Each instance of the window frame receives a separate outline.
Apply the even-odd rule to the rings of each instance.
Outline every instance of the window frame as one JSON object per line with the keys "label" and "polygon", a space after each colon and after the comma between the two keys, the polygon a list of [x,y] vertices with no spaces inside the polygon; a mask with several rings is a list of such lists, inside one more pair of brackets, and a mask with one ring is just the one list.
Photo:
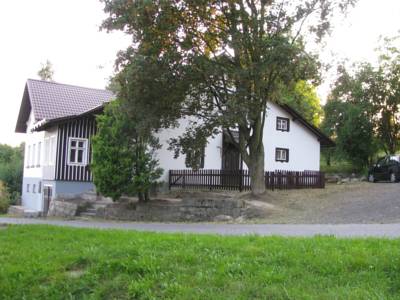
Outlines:
{"label": "window frame", "polygon": [[40,167],[41,165],[41,155],[42,142],[38,142],[37,151],[37,156],[36,167]]}
{"label": "window frame", "polygon": [[[67,157],[67,165],[76,166],[86,166],[88,161],[88,139],[86,138],[70,137],[68,138]],[[83,150],[82,158],[82,162],[77,162],[78,152],[79,150]],[[73,140],[74,141],[78,144],[79,142],[83,142],[85,144],[82,148],[78,146],[72,146],[72,145]],[[74,150],[72,149],[76,150],[75,157],[75,161],[71,161],[71,150]]]}
{"label": "window frame", "polygon": [[[289,149],[287,148],[281,148],[277,147],[276,149],[275,147],[275,161],[278,162],[289,162]],[[285,159],[278,158],[278,152],[279,152],[282,151],[286,153],[286,155]]]}
{"label": "window frame", "polygon": [[[290,120],[289,118],[281,117],[278,116],[276,119],[276,130],[278,131],[285,132],[289,132],[290,130]],[[279,128],[278,124],[280,124],[280,121],[285,121],[286,123],[286,129],[280,128]]]}
{"label": "window frame", "polygon": [[32,144],[32,148],[31,159],[32,157],[31,166],[33,168],[35,168],[36,154],[36,144],[34,144],[36,143]]}
{"label": "window frame", "polygon": [[[199,167],[198,169],[204,169],[205,161],[205,147],[200,150],[201,152]],[[185,165],[187,168],[191,168],[190,164],[188,162],[191,158],[192,152],[188,152],[186,155],[185,161]]]}

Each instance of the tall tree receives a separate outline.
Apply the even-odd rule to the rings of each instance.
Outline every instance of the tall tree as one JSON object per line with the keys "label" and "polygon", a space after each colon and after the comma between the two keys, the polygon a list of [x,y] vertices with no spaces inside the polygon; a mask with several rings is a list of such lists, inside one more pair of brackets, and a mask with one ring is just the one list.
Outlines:
{"label": "tall tree", "polygon": [[45,61],[47,62],[41,64],[41,67],[37,74],[40,78],[42,80],[49,81],[53,81],[53,78],[54,72],[52,63],[48,60]]}
{"label": "tall tree", "polygon": [[378,50],[379,59],[377,66],[367,63],[358,63],[351,66],[350,70],[343,65],[339,66],[338,71],[338,78],[331,93],[330,98],[341,102],[354,104],[367,113],[368,118],[373,125],[373,130],[380,142],[381,148],[388,154],[394,154],[399,147],[400,131],[400,50],[396,46],[396,42],[400,42],[400,36],[393,38],[385,38],[383,45]]}
{"label": "tall tree", "polygon": [[157,0],[152,1],[136,0],[101,0],[105,5],[105,12],[109,14],[102,27],[108,30],[122,30],[133,37],[132,46],[120,53],[116,66],[123,74],[130,91],[141,96],[131,99],[139,110],[144,109],[141,115],[152,116],[146,109],[156,113],[155,124],[163,126],[171,125],[180,116],[193,116],[198,119],[184,135],[170,142],[177,155],[198,149],[197,154],[204,147],[208,137],[216,134],[224,129],[233,137],[233,130],[239,131],[239,141],[232,140],[250,170],[252,194],[257,195],[265,192],[264,175],[264,147],[263,134],[268,101],[278,102],[281,86],[293,87],[299,80],[314,80],[318,78],[319,63],[316,56],[305,50],[305,35],[309,40],[313,34],[318,42],[329,32],[331,17],[337,12],[343,12],[357,0],[308,0],[304,1],[282,0],[179,0],[175,1]]}
{"label": "tall tree", "polygon": [[123,195],[137,194],[140,202],[149,200],[149,191],[152,185],[160,176],[162,171],[158,166],[158,162],[154,157],[154,149],[157,149],[159,142],[150,135],[145,135],[143,130],[140,130],[136,123],[129,120],[127,115],[120,100],[116,100],[106,106],[104,114],[97,116],[98,128],[98,133],[93,138],[93,158],[92,169],[94,176],[94,182],[98,191],[116,201]]}

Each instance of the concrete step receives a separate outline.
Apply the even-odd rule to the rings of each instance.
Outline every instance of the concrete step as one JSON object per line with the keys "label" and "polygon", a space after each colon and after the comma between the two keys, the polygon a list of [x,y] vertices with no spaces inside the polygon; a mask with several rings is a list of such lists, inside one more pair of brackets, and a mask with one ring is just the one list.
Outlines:
{"label": "concrete step", "polygon": [[31,210],[24,210],[24,215],[22,215],[26,218],[36,218],[40,217],[41,213],[39,211]]}

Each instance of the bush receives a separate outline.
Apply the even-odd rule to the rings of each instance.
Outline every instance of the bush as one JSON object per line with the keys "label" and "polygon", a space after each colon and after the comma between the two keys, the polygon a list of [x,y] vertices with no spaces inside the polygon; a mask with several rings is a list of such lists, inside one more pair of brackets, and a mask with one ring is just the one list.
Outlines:
{"label": "bush", "polygon": [[5,182],[0,181],[0,214],[7,213],[9,205],[10,205],[10,195],[6,186],[4,183]]}

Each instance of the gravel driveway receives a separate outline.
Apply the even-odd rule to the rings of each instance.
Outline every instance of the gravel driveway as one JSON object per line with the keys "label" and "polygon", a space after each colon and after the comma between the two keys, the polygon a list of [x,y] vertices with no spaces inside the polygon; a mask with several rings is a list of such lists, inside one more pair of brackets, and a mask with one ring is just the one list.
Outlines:
{"label": "gravel driveway", "polygon": [[376,183],[361,182],[338,185],[332,184],[321,190],[300,190],[270,192],[264,200],[275,205],[278,210],[269,216],[266,221],[269,223],[302,223],[333,224],[378,223],[400,223],[400,183]]}

